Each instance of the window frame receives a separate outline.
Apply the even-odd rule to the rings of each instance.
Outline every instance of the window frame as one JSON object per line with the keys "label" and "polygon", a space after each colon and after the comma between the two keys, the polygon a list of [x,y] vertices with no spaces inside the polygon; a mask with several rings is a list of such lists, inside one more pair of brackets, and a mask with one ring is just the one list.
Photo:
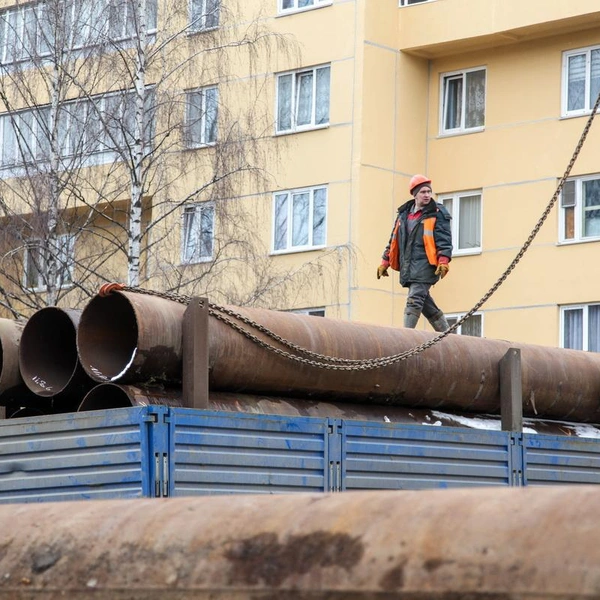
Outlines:
{"label": "window frame", "polygon": [[293,309],[287,312],[295,314],[311,316],[320,317],[326,317],[326,307],[315,307],[313,308]]}
{"label": "window frame", "polygon": [[[310,67],[306,67],[299,69],[277,73],[275,77],[275,135],[285,135],[307,131],[328,128],[331,122],[331,62]],[[298,81],[299,77],[307,74],[311,72],[313,76],[311,114],[311,123],[300,125],[297,124],[297,113]],[[328,91],[327,122],[323,123],[316,123],[317,103],[317,96],[316,92],[317,80],[317,70],[329,69],[329,74]],[[279,129],[280,89],[280,82],[282,78],[287,76],[292,76],[292,82],[290,111],[291,127],[288,129]]]}
{"label": "window frame", "polygon": [[[184,139],[185,147],[191,149],[213,146],[217,143],[218,137],[219,101],[219,89],[217,85],[210,85],[197,88],[191,89],[185,91]],[[200,138],[200,142],[194,142],[193,137],[190,133],[190,107],[191,109],[190,96],[194,94],[201,94],[201,109],[202,115],[199,120]],[[214,140],[206,141],[206,122],[207,118],[206,101],[206,92],[215,90],[215,97]]]}
{"label": "window frame", "polygon": [[565,346],[565,313],[571,311],[582,310],[582,346],[581,351],[589,352],[594,350],[589,350],[589,307],[600,307],[600,303],[596,302],[595,303],[567,305],[560,306],[559,342],[559,347],[566,349],[574,349],[569,347]]}
{"label": "window frame", "polygon": [[[439,136],[449,136],[467,134],[480,132],[485,130],[485,121],[487,101],[487,67],[483,65],[449,72],[440,73],[439,86],[440,93],[439,110]],[[465,126],[466,118],[466,78],[468,73],[478,72],[481,71],[485,72],[484,90],[483,125],[468,128]],[[462,83],[462,102],[460,122],[460,127],[445,129],[447,96],[445,81],[451,78],[456,78],[461,75]]]}
{"label": "window frame", "polygon": [[[482,190],[470,190],[438,195],[437,202],[443,205],[445,201],[451,200],[452,208],[450,211],[452,217],[451,226],[453,250],[452,255],[456,257],[460,256],[477,255],[482,253],[483,241],[483,194]],[[470,196],[479,196],[480,209],[479,212],[479,236],[480,244],[478,247],[462,249],[459,248],[460,230],[460,205],[461,199]]]}
{"label": "window frame", "polygon": [[[571,177],[565,182],[565,186],[573,181],[575,185],[574,194],[574,206],[566,206],[563,204],[564,194],[564,185],[559,198],[558,241],[559,245],[565,245],[600,241],[600,234],[596,236],[583,236],[584,222],[583,218],[584,214],[583,199],[582,191],[584,182],[589,181],[600,181],[600,173],[590,175]],[[574,229],[573,238],[566,238],[566,209],[573,208]]]}
{"label": "window frame", "polygon": [[[562,75],[561,88],[561,118],[568,118],[582,116],[591,114],[593,106],[590,97],[591,73],[591,55],[593,51],[600,51],[600,45],[594,45],[581,48],[563,51],[562,56],[562,67],[561,71]],[[569,69],[569,58],[580,55],[585,55],[586,64],[585,69],[584,94],[584,107],[580,109],[568,110],[568,103],[569,81],[568,75]]]}
{"label": "window frame", "polygon": [[[180,260],[180,265],[192,265],[211,262],[214,260],[214,246],[215,236],[216,214],[216,208],[214,202],[207,201],[184,205],[181,218],[181,237]],[[200,219],[202,219],[202,211],[205,210],[211,211],[212,215],[212,229],[210,243],[211,255],[201,255],[196,259],[194,259],[194,254],[189,258],[186,257],[186,216],[190,211],[190,209],[200,213]]]}
{"label": "window frame", "polygon": [[[271,235],[271,254],[275,255],[286,254],[323,249],[327,247],[327,231],[329,195],[327,184],[308,187],[285,190],[280,190],[273,193]],[[293,245],[292,239],[294,222],[293,219],[293,197],[309,192],[309,198],[308,221],[307,225],[308,233],[308,243],[301,245]],[[322,244],[314,244],[314,210],[315,192],[319,190],[324,190],[325,194],[324,201],[324,211],[323,234],[324,240]],[[286,236],[285,248],[276,248],[277,219],[277,208],[278,196],[287,195]]]}
{"label": "window frame", "polygon": [[[480,318],[481,336],[469,336],[470,337],[484,337],[484,312],[476,312],[469,318],[478,317]],[[449,313],[445,315],[448,322],[451,325],[450,321],[453,320],[459,321],[467,312],[463,312],[461,313]],[[468,336],[462,332],[462,324],[455,332],[456,334]]]}
{"label": "window frame", "polygon": [[[59,116],[65,119],[60,128],[59,136],[62,143],[60,150],[60,159],[68,162],[60,168],[69,168],[68,161],[80,154],[72,150],[81,146],[82,140],[87,148],[81,153],[84,157],[80,167],[102,164],[120,158],[120,153],[128,142],[123,139],[122,131],[117,128],[114,132],[117,143],[123,145],[114,147],[107,132],[103,127],[93,138],[94,132],[90,129],[88,120],[91,111],[96,110],[106,114],[111,113],[107,108],[110,102],[116,101],[117,113],[113,121],[120,123],[127,115],[127,110],[133,109],[134,93],[132,89],[123,91],[99,95],[91,99],[85,98],[69,101],[63,104]],[[45,114],[49,113],[50,107],[47,103],[23,110],[0,113],[0,175],[19,176],[26,165],[35,163],[47,164],[49,158],[42,153],[48,152],[48,139],[44,135],[42,123]],[[6,122],[14,130],[15,124],[23,123],[31,115],[32,126],[28,132],[21,132],[21,145],[28,150],[27,157],[21,155],[16,135],[10,136],[10,131],[6,132],[9,137],[5,137]],[[153,144],[154,124],[151,120],[144,124],[145,142],[150,148]],[[146,112],[153,119],[154,102],[153,89],[149,86],[146,97],[152,104]],[[85,117],[84,127],[77,130],[78,124],[72,125],[71,120],[78,112]],[[14,160],[6,163],[8,150],[12,150]],[[74,142],[71,138],[71,133],[81,133],[81,137]],[[96,104],[96,108],[92,108],[92,102]]]}
{"label": "window frame", "polygon": [[[216,7],[216,24],[208,26],[206,25],[207,17],[209,14],[206,10],[207,3],[212,0],[189,0],[188,7],[188,26],[190,34],[195,34],[213,31],[217,30],[220,26],[221,4],[221,0],[214,0]],[[193,5],[195,1],[202,3],[203,9],[200,17],[201,23],[199,26],[193,26]]]}
{"label": "window frame", "polygon": [[[36,267],[37,275],[36,273],[37,281],[35,285],[31,285],[29,278],[29,264],[31,251],[36,247],[41,254],[41,239],[31,238],[28,242],[24,249],[23,272],[23,287],[34,292],[39,292],[45,290],[46,286],[43,281],[42,273],[45,267],[45,260],[42,256],[41,270]],[[61,250],[66,250],[66,256],[59,257],[59,261],[65,264],[65,269],[69,275],[69,280],[60,284],[58,288],[63,289],[69,288],[73,286],[74,269],[75,265],[74,256],[74,251],[76,239],[76,235],[70,233],[66,234],[61,234],[57,236],[58,240],[68,238],[67,246],[63,249],[61,243]]]}
{"label": "window frame", "polygon": [[328,6],[330,6],[333,4],[333,0],[313,0],[315,4],[308,6],[302,7],[298,7],[299,0],[292,0],[295,6],[288,8],[283,7],[284,0],[277,0],[277,7],[279,16],[285,16],[291,14],[299,13],[314,10]]}
{"label": "window frame", "polygon": [[[48,16],[43,0],[26,4],[8,6],[0,10],[0,62],[5,66],[30,62],[35,59],[43,59],[51,54],[51,47],[45,47],[44,36],[48,31],[47,26]],[[130,21],[127,15],[127,4],[124,4],[124,12],[122,17],[115,20],[124,25],[117,35],[112,35],[114,19],[111,15],[112,6],[109,0],[101,0],[101,4],[96,0],[96,4],[90,4],[95,8],[99,8],[100,12],[106,14],[107,20],[102,32],[94,38],[92,43],[81,42],[82,33],[73,26],[76,7],[81,8],[80,2],[72,2],[68,4],[69,13],[68,22],[70,29],[68,33],[68,49],[77,51],[97,46],[109,40],[118,43],[135,40],[136,32],[128,32],[127,28]],[[7,35],[11,20],[14,19],[15,32],[18,39],[25,40],[24,30],[27,20],[25,16],[29,13],[33,13],[31,33],[35,39],[35,48],[23,43],[23,54],[8,57],[11,35]],[[150,4],[146,15],[150,20],[147,31],[148,35],[155,35],[157,31],[157,0],[150,0]]]}
{"label": "window frame", "polygon": [[403,7],[414,6],[419,4],[423,4],[435,1],[436,0],[411,0],[399,0],[399,7]]}

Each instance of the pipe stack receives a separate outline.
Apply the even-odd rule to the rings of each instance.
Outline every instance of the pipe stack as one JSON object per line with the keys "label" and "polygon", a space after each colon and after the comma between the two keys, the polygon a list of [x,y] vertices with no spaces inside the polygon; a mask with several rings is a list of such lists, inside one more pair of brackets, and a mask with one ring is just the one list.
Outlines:
{"label": "pipe stack", "polygon": [[[213,316],[208,321],[207,340],[211,391],[275,395],[333,402],[354,402],[363,405],[388,405],[479,413],[500,414],[500,382],[499,363],[511,347],[521,351],[524,415],[529,417],[590,422],[600,422],[600,354],[452,335],[417,356],[379,369],[350,371],[318,368],[305,362],[294,361],[266,349]],[[77,338],[79,356],[84,369],[96,381],[140,385],[148,381],[179,387],[182,377],[182,328],[185,305],[164,298],[124,291],[93,298],[82,313]],[[431,334],[411,329],[391,328],[267,310],[231,307],[241,316],[264,326],[282,338],[313,352],[353,360],[390,356],[406,351],[431,339]],[[236,324],[278,350],[302,356],[238,320]]]}
{"label": "pipe stack", "polygon": [[[302,405],[311,406],[314,414],[330,416],[351,412],[380,420],[382,407],[403,422],[414,409],[481,414],[500,414],[500,361],[512,347],[521,351],[524,417],[598,423],[600,419],[600,354],[454,335],[450,335],[422,353],[382,368],[349,370],[315,367],[315,358],[282,344],[281,338],[311,352],[351,360],[361,360],[396,355],[432,339],[432,334],[410,329],[384,327],[261,309],[229,307],[237,316],[228,315],[236,329],[212,313],[208,320],[203,351],[209,355],[209,409],[240,410],[251,412],[290,410],[305,414]],[[51,307],[37,311],[22,330],[18,351],[19,368],[15,374],[14,343],[11,347],[0,380],[20,381],[19,376],[37,399],[30,409],[58,412],[156,404],[193,407],[192,399],[182,395],[183,321],[186,305],[161,297],[122,290],[94,297],[81,312]],[[223,394],[235,394],[237,401],[223,401]],[[258,331],[243,320],[261,324],[265,329]],[[266,402],[265,396],[287,401]],[[244,336],[237,328],[248,332],[254,339]],[[280,338],[269,337],[269,330]],[[0,326],[0,342],[4,342]]]}

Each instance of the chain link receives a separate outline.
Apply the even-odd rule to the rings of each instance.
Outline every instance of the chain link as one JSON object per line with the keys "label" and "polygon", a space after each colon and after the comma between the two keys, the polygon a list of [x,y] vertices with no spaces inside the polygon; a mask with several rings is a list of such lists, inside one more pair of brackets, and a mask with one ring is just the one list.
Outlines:
{"label": "chain link", "polygon": [[[261,347],[284,358],[316,368],[331,370],[362,371],[380,368],[391,365],[417,355],[437,344],[446,337],[457,330],[461,325],[484,305],[510,275],[532,243],[552,210],[579,155],[600,105],[600,94],[599,94],[567,167],[553,195],[537,223],[509,266],[488,291],[470,310],[447,330],[424,343],[400,353],[384,357],[365,359],[348,359],[320,354],[299,346],[275,333],[266,327],[232,309],[209,302],[209,315],[222,322]],[[158,292],[142,288],[123,286],[122,290],[160,297],[186,305],[191,302],[191,297],[167,292]],[[260,338],[242,326],[236,320],[259,332],[291,351],[283,350]]]}

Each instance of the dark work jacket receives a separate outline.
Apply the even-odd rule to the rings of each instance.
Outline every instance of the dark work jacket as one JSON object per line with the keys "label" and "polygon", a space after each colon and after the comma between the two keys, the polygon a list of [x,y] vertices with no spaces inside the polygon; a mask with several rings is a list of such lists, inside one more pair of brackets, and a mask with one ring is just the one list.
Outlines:
{"label": "dark work jacket", "polygon": [[435,275],[436,265],[431,265],[427,257],[423,240],[423,220],[429,217],[435,216],[434,239],[438,257],[444,256],[451,260],[452,254],[451,216],[443,206],[432,199],[422,210],[421,215],[417,218],[412,231],[408,234],[408,216],[415,203],[414,198],[398,208],[398,213],[388,244],[385,249],[382,258],[389,262],[389,251],[396,224],[399,219],[398,240],[400,256],[400,282],[403,287],[407,287],[412,283],[425,283],[434,284],[439,280],[439,276]]}

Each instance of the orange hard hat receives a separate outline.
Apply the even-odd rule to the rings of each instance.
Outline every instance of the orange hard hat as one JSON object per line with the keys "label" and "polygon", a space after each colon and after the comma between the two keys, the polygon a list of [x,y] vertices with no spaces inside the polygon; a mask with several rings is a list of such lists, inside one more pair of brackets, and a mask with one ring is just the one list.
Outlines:
{"label": "orange hard hat", "polygon": [[424,184],[431,184],[431,179],[421,174],[416,174],[410,179],[409,186],[409,192],[413,195],[413,189],[418,186]]}

